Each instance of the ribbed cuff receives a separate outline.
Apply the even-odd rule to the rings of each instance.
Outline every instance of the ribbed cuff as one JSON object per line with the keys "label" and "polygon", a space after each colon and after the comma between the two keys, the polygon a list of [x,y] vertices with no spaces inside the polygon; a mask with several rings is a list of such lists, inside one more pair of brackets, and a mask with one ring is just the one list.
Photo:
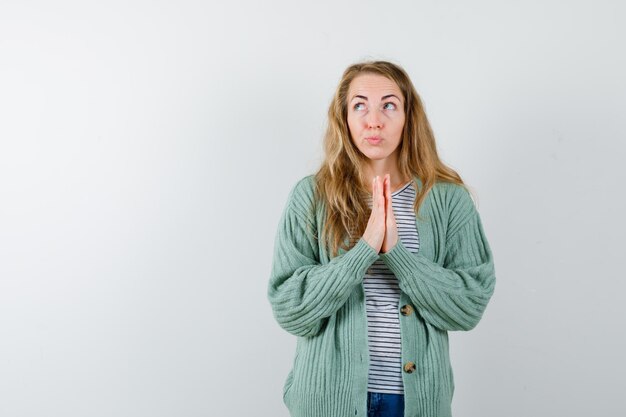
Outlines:
{"label": "ribbed cuff", "polygon": [[346,268],[364,273],[378,258],[379,254],[361,237],[357,243],[348,251],[344,255],[343,261],[345,264]]}
{"label": "ribbed cuff", "polygon": [[380,257],[383,261],[395,275],[407,276],[414,272],[414,266],[419,261],[419,257],[415,254],[409,251],[399,238],[398,241],[392,249],[385,253],[381,253]]}

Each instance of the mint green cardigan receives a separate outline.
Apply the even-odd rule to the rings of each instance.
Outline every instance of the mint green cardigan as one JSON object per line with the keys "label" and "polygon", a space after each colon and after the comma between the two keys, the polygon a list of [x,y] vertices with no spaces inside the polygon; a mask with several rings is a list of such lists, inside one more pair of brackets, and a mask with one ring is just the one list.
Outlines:
{"label": "mint green cardigan", "polygon": [[[283,387],[283,400],[292,417],[367,417],[367,390],[369,357],[363,277],[370,266],[380,257],[398,279],[401,294],[398,307],[401,335],[405,412],[405,417],[450,417],[454,383],[449,354],[448,331],[473,329],[478,323],[494,291],[495,275],[492,253],[484,232],[479,215],[467,189],[456,184],[439,182],[430,191],[419,209],[420,218],[416,221],[420,244],[418,254],[411,253],[399,240],[390,251],[379,254],[361,238],[347,251],[341,249],[336,257],[330,259],[320,239],[325,212],[322,204],[314,204],[314,175],[309,175],[298,181],[291,191],[279,222],[274,244],[274,254],[267,294],[275,319],[282,328],[297,337],[296,351]],[[422,186],[420,179],[416,177],[414,185]]]}

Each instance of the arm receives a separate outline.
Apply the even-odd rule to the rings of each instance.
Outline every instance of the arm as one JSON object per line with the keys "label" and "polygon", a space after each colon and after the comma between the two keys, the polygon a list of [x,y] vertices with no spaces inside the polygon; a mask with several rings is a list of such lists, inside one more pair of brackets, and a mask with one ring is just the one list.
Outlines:
{"label": "arm", "polygon": [[389,252],[379,255],[399,280],[399,286],[410,298],[424,319],[433,325],[443,330],[470,330],[478,324],[495,288],[495,272],[491,250],[486,238],[478,212],[471,202],[463,204],[468,208],[468,215],[456,216],[458,218],[463,217],[463,223],[454,229],[446,240],[446,255],[442,266],[419,254],[412,253],[399,241]]}
{"label": "arm", "polygon": [[362,238],[348,251],[335,257],[328,264],[319,264],[318,243],[312,231],[312,222],[304,213],[302,201],[311,200],[305,195],[303,196],[297,185],[290,195],[286,206],[280,219],[274,245],[274,255],[268,289],[268,298],[272,307],[274,316],[281,327],[295,336],[314,336],[322,331],[325,320],[341,308],[350,296],[357,285],[361,283],[364,275],[371,264],[378,259],[378,253]]}

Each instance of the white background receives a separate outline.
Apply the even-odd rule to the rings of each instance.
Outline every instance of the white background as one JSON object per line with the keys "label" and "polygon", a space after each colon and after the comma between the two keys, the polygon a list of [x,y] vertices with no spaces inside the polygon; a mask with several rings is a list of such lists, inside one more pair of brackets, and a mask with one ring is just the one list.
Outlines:
{"label": "white background", "polygon": [[387,59],[404,66],[422,96],[442,157],[473,189],[495,259],[497,288],[480,324],[473,331],[450,333],[456,388],[452,411],[456,417],[513,417],[623,415],[625,378],[624,189],[626,70],[626,8],[621,1],[315,1],[192,2],[188,1],[1,1],[0,8],[0,417],[50,416],[288,416],[280,397],[297,341],[275,323],[266,294],[277,223],[291,186],[318,168],[327,108],[344,68],[361,59]]}

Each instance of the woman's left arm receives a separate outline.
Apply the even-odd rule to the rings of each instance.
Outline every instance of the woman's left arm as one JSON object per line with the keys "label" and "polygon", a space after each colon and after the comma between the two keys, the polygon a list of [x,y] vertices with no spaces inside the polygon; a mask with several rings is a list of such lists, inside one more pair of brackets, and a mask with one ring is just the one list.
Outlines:
{"label": "woman's left arm", "polygon": [[[459,205],[467,208],[468,215],[456,216],[463,217],[463,223],[454,229],[451,235],[446,238],[446,253],[442,267],[419,253],[415,254],[409,251],[399,240],[391,250],[379,255],[398,279],[400,289],[408,295],[423,318],[434,326],[444,330],[471,330],[478,324],[495,288],[495,272],[492,253],[484,232],[480,217],[471,201]],[[469,194],[464,194],[464,198],[469,198]]]}

